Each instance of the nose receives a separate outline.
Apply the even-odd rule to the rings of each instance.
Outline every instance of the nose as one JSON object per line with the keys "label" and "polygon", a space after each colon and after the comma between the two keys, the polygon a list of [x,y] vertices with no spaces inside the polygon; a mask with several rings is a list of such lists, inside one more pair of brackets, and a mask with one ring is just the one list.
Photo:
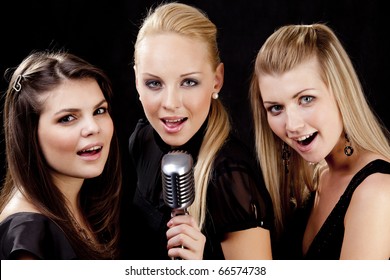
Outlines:
{"label": "nose", "polygon": [[293,108],[288,108],[290,109],[286,109],[286,130],[289,132],[296,132],[303,128],[304,126],[304,121],[301,115],[298,111],[297,109]]}
{"label": "nose", "polygon": [[162,106],[167,110],[174,110],[180,107],[181,105],[181,97],[179,91],[173,88],[167,88],[166,92],[163,95]]}
{"label": "nose", "polygon": [[88,118],[83,121],[83,126],[81,132],[81,136],[83,137],[87,137],[91,135],[96,134],[100,132],[100,126],[96,120],[92,117]]}

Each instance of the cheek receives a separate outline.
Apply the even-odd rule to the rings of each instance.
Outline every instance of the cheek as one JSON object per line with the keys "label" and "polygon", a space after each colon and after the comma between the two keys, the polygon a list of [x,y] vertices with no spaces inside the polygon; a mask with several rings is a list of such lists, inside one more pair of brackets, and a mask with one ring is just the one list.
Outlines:
{"label": "cheek", "polygon": [[199,109],[202,110],[206,111],[208,112],[210,108],[212,100],[210,95],[206,94],[205,95],[205,96],[201,101],[199,104]]}
{"label": "cheek", "polygon": [[284,119],[280,116],[271,116],[267,118],[268,124],[270,128],[277,136],[281,138],[286,134],[285,131],[285,123]]}
{"label": "cheek", "polygon": [[111,139],[113,135],[114,130],[114,126],[113,121],[111,118],[107,118],[107,122],[106,120],[102,125],[102,128],[109,139]]}
{"label": "cheek", "polygon": [[53,154],[62,154],[68,152],[74,152],[76,147],[77,141],[76,137],[74,137],[72,133],[57,133],[57,135],[54,131],[50,133],[46,133],[40,137],[39,142],[40,140],[40,145],[45,155],[45,157],[50,157],[52,153]]}
{"label": "cheek", "polygon": [[318,108],[316,108],[314,112],[311,115],[310,121],[314,124],[321,124],[321,125],[330,127],[332,130],[336,130],[339,126],[342,126],[342,120],[339,109],[338,108],[334,101],[331,101]]}
{"label": "cheek", "polygon": [[76,142],[72,136],[68,132],[66,137],[64,134],[45,133],[39,140],[40,146],[42,150],[43,155],[49,166],[55,170],[60,170],[64,165],[69,165],[72,160],[73,160],[76,153]]}
{"label": "cheek", "polygon": [[183,101],[184,105],[188,111],[189,111],[194,115],[196,114],[201,115],[207,117],[208,114],[210,109],[211,103],[211,97],[205,94],[204,94],[203,98],[197,100],[193,98],[187,98]]}
{"label": "cheek", "polygon": [[154,97],[150,95],[140,94],[140,101],[145,112],[146,113],[150,113],[158,110],[160,106],[160,102],[157,97]]}
{"label": "cheek", "polygon": [[74,152],[77,142],[77,137],[74,132],[70,131],[58,130],[54,128],[56,127],[42,125],[38,127],[38,137],[39,143],[45,158],[56,156],[58,156],[58,154],[70,151]]}

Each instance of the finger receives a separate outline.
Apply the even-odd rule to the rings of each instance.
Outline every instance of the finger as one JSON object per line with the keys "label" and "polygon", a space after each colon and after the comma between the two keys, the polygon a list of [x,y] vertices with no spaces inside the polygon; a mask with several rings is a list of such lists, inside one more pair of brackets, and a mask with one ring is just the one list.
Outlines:
{"label": "finger", "polygon": [[180,247],[176,247],[168,250],[168,256],[171,258],[175,259],[192,260],[202,260],[203,258],[203,250],[195,251],[189,250],[185,248]]}
{"label": "finger", "polygon": [[[190,230],[191,236],[187,234],[181,232],[177,234],[172,234],[172,237],[168,238],[167,248],[171,255],[175,257],[179,255],[181,257],[187,259],[189,258],[194,259],[203,259],[203,253],[206,239],[204,235],[200,232],[196,230]],[[167,233],[167,237],[172,233],[179,227],[189,228],[189,225],[181,225],[169,230],[171,232]],[[180,248],[185,250],[176,250],[170,251],[175,248]]]}
{"label": "finger", "polygon": [[192,216],[188,215],[181,215],[171,218],[167,225],[169,226],[167,227],[172,227],[181,224],[186,224],[194,228],[199,230],[199,228],[195,220]]}
{"label": "finger", "polygon": [[[172,258],[193,259],[202,259],[203,257],[204,247],[204,243],[203,243],[199,241],[195,242],[187,238],[182,239],[183,245],[180,246],[180,241],[178,242],[174,241],[170,244],[168,246],[168,255]],[[172,245],[176,245],[178,246],[169,247]]]}
{"label": "finger", "polygon": [[167,239],[170,239],[175,236],[182,234],[186,235],[195,240],[198,240],[203,238],[203,235],[197,227],[195,229],[194,227],[187,224],[177,224],[179,225],[175,225],[168,229],[166,233]]}

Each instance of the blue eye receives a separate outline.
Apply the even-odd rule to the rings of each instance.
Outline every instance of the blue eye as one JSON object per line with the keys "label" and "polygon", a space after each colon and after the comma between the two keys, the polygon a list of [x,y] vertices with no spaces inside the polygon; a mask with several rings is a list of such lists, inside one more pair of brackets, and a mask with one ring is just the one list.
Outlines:
{"label": "blue eye", "polygon": [[162,87],[161,83],[159,81],[155,80],[148,80],[150,81],[146,81],[145,84],[148,88],[153,89],[157,89]]}
{"label": "blue eye", "polygon": [[284,108],[280,105],[274,105],[267,108],[268,113],[269,111],[272,115],[276,115],[280,113],[283,109]]}
{"label": "blue eye", "polygon": [[192,87],[197,85],[198,83],[198,82],[192,79],[187,79],[183,81],[182,85],[186,87]]}
{"label": "blue eye", "polygon": [[313,101],[314,99],[314,97],[312,96],[304,96],[302,97],[301,98],[301,103],[303,104],[307,104]]}

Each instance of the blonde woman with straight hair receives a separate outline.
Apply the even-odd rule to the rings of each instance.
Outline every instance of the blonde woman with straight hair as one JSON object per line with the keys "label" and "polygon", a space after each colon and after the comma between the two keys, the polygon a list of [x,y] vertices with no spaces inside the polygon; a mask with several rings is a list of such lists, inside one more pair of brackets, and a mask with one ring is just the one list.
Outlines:
{"label": "blonde woman with straight hair", "polygon": [[256,146],[265,181],[273,200],[277,227],[280,232],[286,232],[288,243],[295,246],[285,248],[285,258],[328,259],[388,259],[390,255],[390,162],[389,133],[377,118],[368,105],[352,63],[342,45],[332,30],[325,24],[283,26],[274,32],[266,41],[259,51],[256,59],[250,94],[255,126]]}
{"label": "blonde woman with straight hair", "polygon": [[[157,259],[165,259],[169,257],[215,259],[268,259],[272,257],[271,248],[270,229],[273,219],[271,200],[266,189],[254,156],[248,152],[243,144],[231,134],[229,117],[218,97],[224,81],[224,67],[220,60],[217,44],[216,27],[203,12],[194,7],[177,3],[162,4],[152,10],[141,25],[135,45],[134,64],[137,90],[147,119],[140,121],[130,139],[130,153],[138,179],[134,197],[132,213],[137,225],[137,234],[151,241],[141,245],[134,258]],[[194,160],[195,199],[189,210],[189,216],[170,217],[171,209],[165,205],[162,199],[161,174],[161,157],[172,150],[180,150],[191,154]]]}

